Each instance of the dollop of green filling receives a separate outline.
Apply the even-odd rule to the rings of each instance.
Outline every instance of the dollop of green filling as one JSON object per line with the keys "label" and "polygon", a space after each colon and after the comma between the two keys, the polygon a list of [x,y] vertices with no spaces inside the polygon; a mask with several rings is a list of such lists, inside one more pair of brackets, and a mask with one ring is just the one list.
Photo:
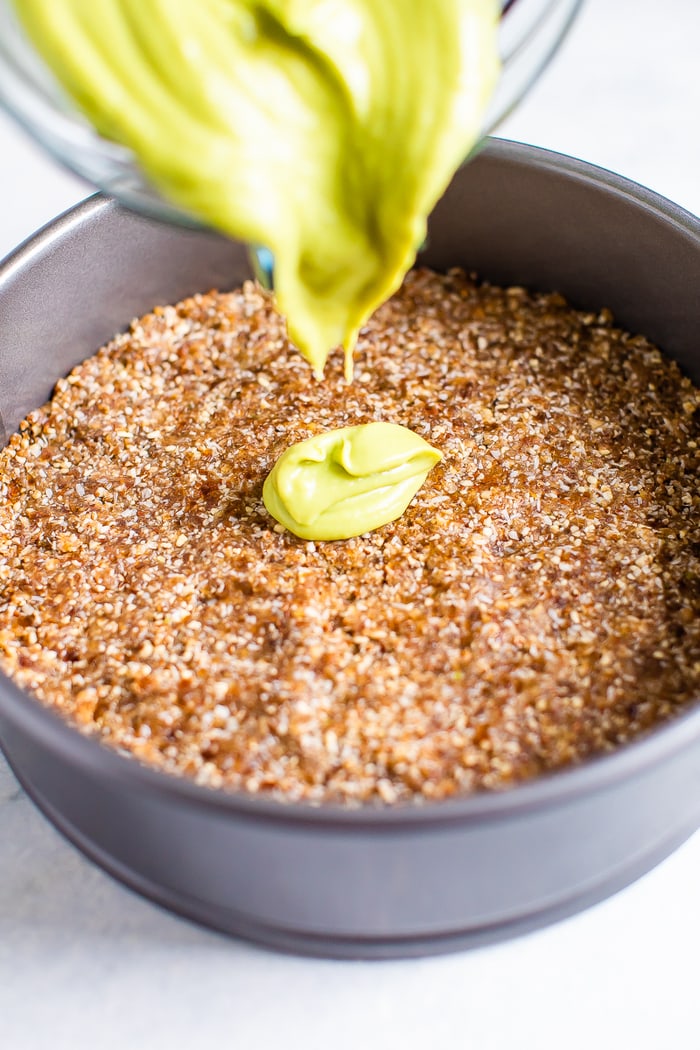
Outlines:
{"label": "dollop of green filling", "polygon": [[283,526],[297,536],[309,540],[337,540],[350,538],[378,528],[399,517],[422,485],[431,469],[442,457],[440,452],[408,428],[392,423],[371,423],[328,431],[291,446],[279,457],[264,484],[263,499],[268,512]]}
{"label": "dollop of green filling", "polygon": [[361,324],[399,286],[425,236],[427,216],[479,136],[485,109],[497,77],[497,0],[52,0],[13,0],[27,34],[62,86],[100,133],[132,149],[149,179],[167,199],[229,235],[269,248],[273,252],[275,293],[292,339],[320,376],[330,350],[342,344],[350,373],[353,347]]}

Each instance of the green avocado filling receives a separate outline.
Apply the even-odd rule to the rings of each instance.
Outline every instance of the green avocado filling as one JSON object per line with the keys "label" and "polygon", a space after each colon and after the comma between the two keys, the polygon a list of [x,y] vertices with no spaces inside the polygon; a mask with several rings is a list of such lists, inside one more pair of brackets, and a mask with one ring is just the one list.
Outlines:
{"label": "green avocado filling", "polygon": [[281,524],[298,537],[310,540],[331,540],[346,539],[375,529],[399,517],[422,485],[431,469],[442,459],[441,453],[409,429],[397,424],[378,422],[328,431],[291,446],[278,459],[264,484],[263,499],[268,512]]}
{"label": "green avocado filling", "polygon": [[345,348],[347,374],[352,372],[352,352],[359,328],[401,282],[425,236],[427,216],[480,135],[484,112],[498,75],[496,38],[499,4],[493,0],[13,0],[27,34],[67,94],[102,135],[131,149],[151,182],[165,198],[223,232],[273,252],[275,294],[292,339],[320,377],[329,352],[338,345]]}

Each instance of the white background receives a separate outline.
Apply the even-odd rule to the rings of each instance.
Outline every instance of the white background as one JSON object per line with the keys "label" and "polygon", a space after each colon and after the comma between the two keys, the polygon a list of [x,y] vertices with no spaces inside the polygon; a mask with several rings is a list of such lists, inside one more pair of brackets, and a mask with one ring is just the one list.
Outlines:
{"label": "white background", "polygon": [[[700,940],[700,834],[656,870],[609,901],[552,928],[497,947],[433,959],[385,963],[337,963],[282,956],[212,934],[158,910],[111,881],[59,837],[20,792],[0,756],[0,1045],[6,1050],[125,1050],[229,1047],[350,1050],[459,1048],[546,1050],[697,1048],[700,1044],[697,959]],[[700,214],[700,3],[695,0],[588,0],[584,13],[553,66],[501,133],[582,157],[636,179]],[[49,218],[84,195],[87,189],[36,152],[4,117],[0,117],[0,257]]]}

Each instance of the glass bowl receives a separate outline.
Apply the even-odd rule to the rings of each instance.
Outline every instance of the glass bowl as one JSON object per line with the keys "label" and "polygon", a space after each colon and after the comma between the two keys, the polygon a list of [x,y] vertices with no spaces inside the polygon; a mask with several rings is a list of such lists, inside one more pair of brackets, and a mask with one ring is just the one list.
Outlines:
{"label": "glass bowl", "polygon": [[[200,226],[196,219],[164,200],[148,181],[131,151],[98,135],[66,97],[34,51],[20,28],[10,0],[0,0],[0,103],[28,132],[37,142],[69,169],[130,208],[152,217],[189,226]],[[582,0],[503,0],[500,36],[502,71],[499,83],[485,118],[483,133],[485,137],[508,115],[549,62],[570,26]]]}

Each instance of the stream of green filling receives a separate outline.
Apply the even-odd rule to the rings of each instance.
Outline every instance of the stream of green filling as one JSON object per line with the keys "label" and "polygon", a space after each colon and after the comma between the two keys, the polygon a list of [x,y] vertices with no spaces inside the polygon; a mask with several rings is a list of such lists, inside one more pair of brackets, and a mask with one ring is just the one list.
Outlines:
{"label": "stream of green filling", "polygon": [[349,374],[358,329],[401,282],[425,236],[427,216],[480,135],[484,112],[498,75],[496,32],[499,6],[496,0],[51,0],[13,0],[25,30],[61,85],[101,134],[132,149],[146,175],[164,197],[224,233],[270,249],[274,257],[275,294],[292,339],[320,377],[330,350],[344,346]]}

